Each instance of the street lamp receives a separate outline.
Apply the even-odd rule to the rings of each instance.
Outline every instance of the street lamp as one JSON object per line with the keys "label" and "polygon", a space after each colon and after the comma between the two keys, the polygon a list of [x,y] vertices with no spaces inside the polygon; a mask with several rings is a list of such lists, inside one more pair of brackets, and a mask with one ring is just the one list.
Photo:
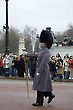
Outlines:
{"label": "street lamp", "polygon": [[8,0],[4,0],[6,1],[6,30],[5,43],[5,52],[6,54],[9,53],[9,42],[8,29],[9,29],[8,24]]}
{"label": "street lamp", "polygon": [[6,1],[6,24],[7,25],[3,26],[3,30],[4,28],[6,30],[5,39],[5,54],[9,53],[9,37],[8,32],[9,28],[8,23],[8,0],[4,0]]}

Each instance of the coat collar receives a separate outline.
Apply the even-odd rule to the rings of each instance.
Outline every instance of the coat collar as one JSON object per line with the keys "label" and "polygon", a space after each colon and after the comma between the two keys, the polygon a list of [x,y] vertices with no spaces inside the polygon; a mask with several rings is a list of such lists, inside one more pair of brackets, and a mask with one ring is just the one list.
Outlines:
{"label": "coat collar", "polygon": [[47,48],[48,47],[45,46],[41,47],[41,50],[43,50]]}

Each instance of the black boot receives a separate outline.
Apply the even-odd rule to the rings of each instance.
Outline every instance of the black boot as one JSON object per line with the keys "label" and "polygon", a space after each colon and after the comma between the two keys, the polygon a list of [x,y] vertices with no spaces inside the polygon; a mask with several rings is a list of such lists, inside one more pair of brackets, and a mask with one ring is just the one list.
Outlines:
{"label": "black boot", "polygon": [[55,96],[55,95],[51,93],[49,96],[48,104],[49,103],[50,103]]}
{"label": "black boot", "polygon": [[34,106],[43,106],[43,104],[37,103],[38,102],[31,104]]}
{"label": "black boot", "polygon": [[37,98],[36,103],[31,104],[34,106],[43,106],[43,98],[44,100],[43,92],[37,91]]}

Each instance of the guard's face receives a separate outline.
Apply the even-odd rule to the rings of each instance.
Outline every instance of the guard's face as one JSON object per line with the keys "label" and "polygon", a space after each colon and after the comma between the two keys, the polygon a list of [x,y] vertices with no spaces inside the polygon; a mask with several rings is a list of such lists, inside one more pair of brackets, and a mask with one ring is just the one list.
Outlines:
{"label": "guard's face", "polygon": [[44,43],[40,43],[40,47],[45,47],[47,45]]}

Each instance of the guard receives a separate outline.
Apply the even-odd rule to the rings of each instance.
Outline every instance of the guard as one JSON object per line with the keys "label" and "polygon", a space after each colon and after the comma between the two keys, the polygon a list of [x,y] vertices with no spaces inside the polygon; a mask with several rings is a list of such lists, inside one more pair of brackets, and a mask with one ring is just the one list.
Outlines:
{"label": "guard", "polygon": [[53,43],[53,40],[52,35],[50,30],[42,30],[42,32],[41,32],[39,40],[40,40],[41,50],[39,53],[37,60],[37,62],[35,74],[33,85],[33,90],[36,90],[37,92],[37,97],[36,102],[31,105],[36,106],[43,106],[44,100],[44,96],[45,98],[48,97],[48,102],[47,100],[48,104],[49,104],[55,96],[52,92],[52,86],[50,74],[49,69],[49,63],[51,55],[50,51],[49,50],[51,47]]}

